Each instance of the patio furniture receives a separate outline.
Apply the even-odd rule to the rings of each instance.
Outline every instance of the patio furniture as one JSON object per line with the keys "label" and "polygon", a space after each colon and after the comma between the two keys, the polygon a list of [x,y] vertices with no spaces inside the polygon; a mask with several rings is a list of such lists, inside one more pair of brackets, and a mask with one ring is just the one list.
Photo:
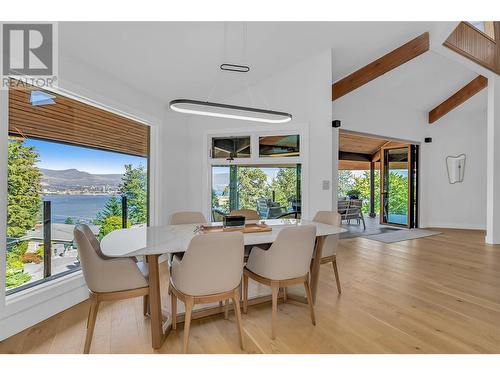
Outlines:
{"label": "patio furniture", "polygon": [[278,217],[287,211],[287,207],[281,207],[278,203],[266,198],[257,198],[257,211],[260,217],[264,219],[273,219]]}
{"label": "patio furniture", "polygon": [[350,220],[355,219],[359,225],[361,220],[365,231],[366,230],[366,226],[364,218],[362,211],[362,200],[358,199],[352,199],[348,200],[338,200],[338,212],[341,216],[341,220],[347,220],[350,225]]}
{"label": "patio furniture", "polygon": [[224,212],[218,209],[212,209],[212,221],[215,222],[222,222],[227,213]]}
{"label": "patio furniture", "polygon": [[292,219],[292,218],[296,219],[300,219],[301,215],[301,212],[299,211],[288,211],[275,218],[278,219]]}
{"label": "patio furniture", "polygon": [[243,276],[243,310],[246,314],[248,305],[248,288],[249,278],[257,282],[271,287],[272,291],[272,339],[276,338],[277,302],[279,289],[298,284],[303,284],[305,289],[310,310],[312,324],[316,326],[311,288],[309,282],[309,277],[310,265],[314,249],[316,234],[316,227],[312,225],[301,225],[303,226],[290,227],[282,229],[271,247],[266,251],[256,247],[252,248],[248,261],[244,269]]}

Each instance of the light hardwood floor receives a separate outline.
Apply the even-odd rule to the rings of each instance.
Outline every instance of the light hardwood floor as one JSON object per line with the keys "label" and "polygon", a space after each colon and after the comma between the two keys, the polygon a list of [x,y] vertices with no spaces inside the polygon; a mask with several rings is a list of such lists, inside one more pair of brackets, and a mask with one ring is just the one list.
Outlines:
{"label": "light hardwood floor", "polygon": [[[275,340],[270,339],[271,315],[270,303],[249,307],[247,315],[243,315],[243,328],[246,352],[253,353],[500,353],[500,246],[484,245],[484,233],[479,231],[443,230],[441,235],[392,244],[385,244],[362,238],[340,240],[338,262],[343,294],[338,296],[331,264],[322,265],[318,296],[315,308],[317,325],[311,326],[308,307],[290,301],[285,304],[279,303],[279,334]],[[130,300],[103,303],[98,316],[91,353],[152,353],[149,320],[142,315],[142,298]],[[89,302],[84,302],[57,315],[0,343],[0,353],[82,353]],[[192,321],[189,353],[241,353],[234,315],[231,311],[229,321],[220,316]],[[170,334],[158,353],[182,353],[182,324]],[[166,269],[162,267],[162,297],[166,300]]]}

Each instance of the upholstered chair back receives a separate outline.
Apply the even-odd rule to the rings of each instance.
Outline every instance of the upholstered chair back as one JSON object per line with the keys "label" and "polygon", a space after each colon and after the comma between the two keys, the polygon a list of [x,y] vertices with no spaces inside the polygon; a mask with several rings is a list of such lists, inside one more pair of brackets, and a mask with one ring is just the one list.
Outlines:
{"label": "upholstered chair back", "polygon": [[[341,216],[339,213],[331,211],[318,211],[314,217],[313,221],[321,223],[335,226],[339,227],[341,223]],[[338,243],[338,234],[328,235],[323,244],[322,251],[322,257],[326,257],[334,255],[337,249]]]}
{"label": "upholstered chair back", "polygon": [[139,269],[132,258],[112,258],[106,257],[102,254],[99,242],[89,227],[84,224],[80,224],[74,227],[74,235],[78,250],[79,257],[83,275],[89,289],[93,292],[114,292],[124,290],[134,289],[148,286],[148,282]]}
{"label": "upholstered chair back", "polygon": [[201,212],[191,211],[186,211],[184,212],[177,212],[172,214],[170,220],[169,224],[173,225],[188,224],[202,224],[207,222],[207,221],[204,216]]}
{"label": "upholstered chair back", "polygon": [[181,260],[175,256],[171,269],[171,278],[175,288],[183,293],[193,296],[197,296],[215,294],[229,291],[237,287],[240,283],[242,277],[244,250],[243,234],[239,232],[214,233],[200,234],[193,237],[186,252]]}
{"label": "upholstered chair back", "polygon": [[313,225],[299,225],[301,226],[287,227],[283,228],[279,233],[275,241],[267,251],[254,247],[251,252],[247,263],[247,268],[253,272],[270,279],[279,280],[302,277],[308,273],[314,249],[316,233],[316,227]]}
{"label": "upholstered chair back", "polygon": [[230,215],[238,215],[243,216],[247,219],[245,220],[260,220],[260,217],[257,211],[249,209],[242,209],[238,210],[234,210],[230,212]]}

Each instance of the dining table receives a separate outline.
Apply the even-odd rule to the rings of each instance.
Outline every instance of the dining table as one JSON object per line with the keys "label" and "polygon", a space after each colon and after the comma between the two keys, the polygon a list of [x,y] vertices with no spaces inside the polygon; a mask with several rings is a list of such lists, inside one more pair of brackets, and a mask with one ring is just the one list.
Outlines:
{"label": "dining table", "polygon": [[[180,225],[142,226],[116,230],[104,236],[101,242],[101,250],[104,255],[110,257],[144,257],[148,263],[149,271],[149,294],[152,346],[155,350],[160,348],[170,328],[169,324],[171,320],[168,315],[165,321],[162,310],[160,286],[159,257],[166,254],[181,253],[186,251],[192,238],[198,235],[204,235],[197,224],[182,224]],[[318,288],[322,246],[326,236],[338,234],[346,231],[344,228],[303,219],[273,219],[260,221],[260,223],[268,225],[272,230],[267,232],[249,233],[244,233],[244,246],[271,244],[275,241],[280,231],[285,227],[305,225],[316,225],[316,243],[310,271],[310,279],[313,302],[315,302]],[[220,226],[222,223],[213,222],[204,225]]]}

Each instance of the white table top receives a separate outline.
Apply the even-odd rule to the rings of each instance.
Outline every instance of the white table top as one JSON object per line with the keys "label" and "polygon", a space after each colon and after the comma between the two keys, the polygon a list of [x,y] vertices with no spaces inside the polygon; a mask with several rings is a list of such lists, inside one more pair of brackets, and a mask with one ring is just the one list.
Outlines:
{"label": "white table top", "polygon": [[[141,227],[115,230],[104,237],[101,241],[101,249],[104,255],[112,257],[124,257],[159,254],[182,252],[186,251],[191,240],[194,236],[199,234],[195,233],[196,224],[184,224],[182,225],[173,225],[149,227]],[[274,242],[281,229],[287,226],[314,224],[317,229],[317,236],[322,236],[341,233],[346,231],[346,229],[330,225],[315,222],[307,220],[287,219],[264,220],[264,222],[272,227],[272,231],[259,233],[244,233],[244,245],[254,245]],[[212,225],[220,225],[223,223],[212,223]]]}

